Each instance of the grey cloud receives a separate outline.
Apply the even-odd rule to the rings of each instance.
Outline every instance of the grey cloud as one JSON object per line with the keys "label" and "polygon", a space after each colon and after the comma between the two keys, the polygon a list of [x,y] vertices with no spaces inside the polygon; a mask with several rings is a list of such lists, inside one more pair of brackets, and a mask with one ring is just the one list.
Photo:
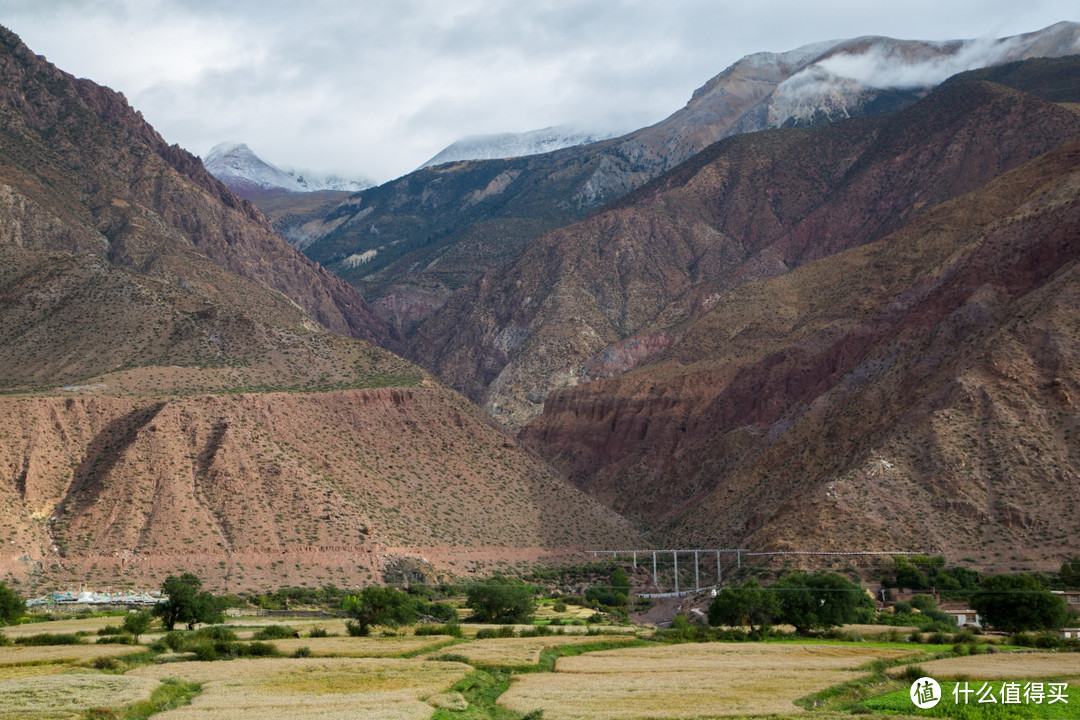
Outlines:
{"label": "grey cloud", "polygon": [[[455,140],[470,134],[530,130],[550,125],[628,129],[659,120],[680,108],[698,87],[743,55],[763,50],[785,51],[813,41],[871,34],[934,39],[1007,35],[1034,30],[1077,13],[1063,0],[954,0],[897,0],[887,5],[859,0],[823,0],[814,4],[786,0],[672,0],[662,3],[651,0],[384,0],[34,0],[0,0],[0,20],[64,69],[121,90],[169,139],[202,154],[224,139],[244,140],[273,164],[387,179],[411,170]],[[878,58],[839,59],[829,70],[877,78],[883,71]],[[130,38],[151,37],[132,50]]]}

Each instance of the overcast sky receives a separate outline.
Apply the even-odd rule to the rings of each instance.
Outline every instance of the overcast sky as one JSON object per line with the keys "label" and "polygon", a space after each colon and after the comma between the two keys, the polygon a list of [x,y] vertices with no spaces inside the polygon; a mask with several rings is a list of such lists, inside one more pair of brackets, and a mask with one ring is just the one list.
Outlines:
{"label": "overcast sky", "polygon": [[629,130],[656,122],[682,107],[698,87],[744,55],[760,51],[786,51],[811,42],[868,35],[930,40],[1001,37],[1037,30],[1061,20],[1080,21],[1075,0],[627,0],[153,0],[0,0],[0,22],[63,70],[119,90],[167,139],[203,156],[220,141],[244,141],[264,159],[280,166],[388,180],[411,171],[456,139],[468,135],[536,129],[558,124]]}

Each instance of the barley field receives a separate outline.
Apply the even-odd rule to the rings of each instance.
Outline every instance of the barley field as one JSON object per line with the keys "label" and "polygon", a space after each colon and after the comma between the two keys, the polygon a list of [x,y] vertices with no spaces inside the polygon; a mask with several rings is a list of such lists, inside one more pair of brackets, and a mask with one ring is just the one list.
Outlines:
{"label": "barley field", "polygon": [[94,634],[100,629],[110,625],[120,626],[125,618],[118,616],[108,617],[77,618],[44,622],[35,622],[11,626],[3,628],[4,634],[12,640],[41,633],[72,634],[83,632]]}
{"label": "barley field", "polygon": [[104,645],[89,644],[85,645],[25,646],[16,645],[0,647],[0,667],[41,663],[88,663],[99,657],[116,657],[138,653],[145,651],[144,647],[118,645]]}
{"label": "barley field", "polygon": [[692,718],[801,712],[794,700],[865,674],[854,669],[878,658],[888,659],[918,654],[922,651],[852,645],[723,643],[706,643],[611,650],[558,659],[555,672],[516,676],[510,688],[500,699],[500,705],[520,713],[542,707],[545,720],[621,720],[633,718]]}
{"label": "barley field", "polygon": [[448,636],[427,636],[359,637],[342,636],[338,637],[314,638],[304,637],[271,641],[281,653],[288,655],[303,647],[307,647],[314,656],[369,657],[392,657],[433,647],[452,639]]}
{"label": "barley field", "polygon": [[285,717],[298,720],[429,720],[435,708],[425,700],[440,694],[471,671],[471,667],[461,663],[395,659],[351,658],[312,659],[244,659],[225,662],[187,662],[137,668],[127,675],[156,681],[170,677],[202,684],[202,691],[191,705],[156,715],[155,720],[208,720],[222,718],[233,720],[265,720]]}
{"label": "barley field", "polygon": [[4,720],[21,720],[53,718],[67,718],[93,707],[121,706],[148,698],[158,683],[156,679],[113,675],[65,673],[0,679],[0,717]]}
{"label": "barley field", "polygon": [[627,642],[633,641],[634,637],[621,638],[617,636],[591,636],[577,634],[573,635],[555,635],[536,637],[514,638],[492,638],[472,641],[466,644],[455,646],[447,651],[466,657],[471,663],[496,666],[517,666],[538,664],[542,650],[569,644],[587,644],[601,642],[617,642],[624,638]]}
{"label": "barley field", "polygon": [[1009,652],[949,658],[920,663],[927,675],[939,680],[962,679],[966,677],[983,680],[1012,680],[1057,677],[1069,677],[1080,678],[1080,653]]}

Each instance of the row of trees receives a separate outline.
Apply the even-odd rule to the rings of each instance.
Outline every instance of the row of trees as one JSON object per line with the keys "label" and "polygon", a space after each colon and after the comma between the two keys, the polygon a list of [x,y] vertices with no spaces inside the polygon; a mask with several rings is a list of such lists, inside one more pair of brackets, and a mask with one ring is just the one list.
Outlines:
{"label": "row of trees", "polygon": [[761,587],[754,578],[721,590],[710,606],[707,617],[710,625],[748,625],[753,633],[763,626],[779,623],[792,625],[801,633],[857,622],[869,622],[877,609],[874,600],[862,586],[834,573],[819,572],[813,574],[795,572],[784,576],[768,587]]}
{"label": "row of trees", "polygon": [[[446,621],[456,621],[457,613],[446,603],[425,603],[421,598],[392,587],[369,586],[358,593],[344,597],[342,608],[351,618],[350,632],[364,636],[368,635],[372,626],[396,627],[414,623],[421,612]],[[490,623],[528,623],[535,612],[537,589],[514,578],[497,576],[480,584],[468,586],[466,592],[466,606],[472,610],[471,621]]]}

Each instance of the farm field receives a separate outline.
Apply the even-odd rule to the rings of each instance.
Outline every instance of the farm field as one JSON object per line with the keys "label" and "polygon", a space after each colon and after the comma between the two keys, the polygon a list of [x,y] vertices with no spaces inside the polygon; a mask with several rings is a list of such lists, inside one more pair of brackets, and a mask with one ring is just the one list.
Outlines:
{"label": "farm field", "polygon": [[800,712],[794,701],[806,695],[852,679],[863,673],[856,669],[872,660],[919,656],[921,651],[862,645],[813,645],[778,643],[707,643],[641,647],[606,651],[558,659],[555,673],[525,675],[517,678],[500,700],[505,707],[519,712],[538,707],[544,708],[545,718],[603,720],[630,718],[691,718]]}
{"label": "farm field", "polygon": [[374,720],[427,720],[434,710],[424,699],[440,694],[471,671],[471,667],[462,663],[380,658],[335,658],[331,659],[244,659],[222,662],[195,662],[160,665],[136,669],[129,674],[139,678],[159,680],[174,678],[201,684],[202,691],[191,705],[154,716],[163,720],[228,718],[238,720],[265,720],[269,718],[285,718],[331,720],[362,717]]}
{"label": "farm field", "polygon": [[[1055,653],[1017,652],[969,657],[956,657],[937,660],[919,664],[929,676],[939,679],[963,679],[967,677],[983,680],[1013,680],[1052,677],[1068,677],[1080,679],[1080,653]],[[1080,717],[1080,708],[1076,714]]]}
{"label": "farm field", "polygon": [[[644,628],[599,628],[603,634],[582,635],[583,627],[556,631],[560,634],[520,636],[529,626],[516,626],[516,637],[476,637],[476,631],[493,626],[464,626],[464,636],[416,635],[410,627],[351,638],[338,620],[243,617],[226,623],[244,643],[263,627],[278,625],[301,636],[271,641],[277,656],[199,661],[194,652],[146,652],[159,631],[144,635],[140,646],[95,644],[97,629],[120,623],[117,617],[29,624],[4,630],[11,640],[44,633],[83,633],[88,645],[0,646],[0,720],[31,718],[75,720],[146,717],[133,709],[166,687],[189,688],[188,698],[150,711],[161,720],[305,718],[372,718],[376,720],[519,720],[541,710],[544,720],[690,720],[723,717],[784,719],[804,716],[824,720],[849,716],[857,700],[861,710],[892,720],[920,716],[906,698],[905,664],[913,663],[947,687],[951,678],[995,681],[1040,678],[1080,685],[1080,653],[1012,652],[941,658],[952,646],[902,643],[798,640],[685,643],[649,642],[653,632]],[[863,694],[842,703],[813,700],[861,683]],[[1031,717],[1053,719],[1071,717],[1056,706]],[[333,633],[328,637],[308,637],[315,628]]]}

